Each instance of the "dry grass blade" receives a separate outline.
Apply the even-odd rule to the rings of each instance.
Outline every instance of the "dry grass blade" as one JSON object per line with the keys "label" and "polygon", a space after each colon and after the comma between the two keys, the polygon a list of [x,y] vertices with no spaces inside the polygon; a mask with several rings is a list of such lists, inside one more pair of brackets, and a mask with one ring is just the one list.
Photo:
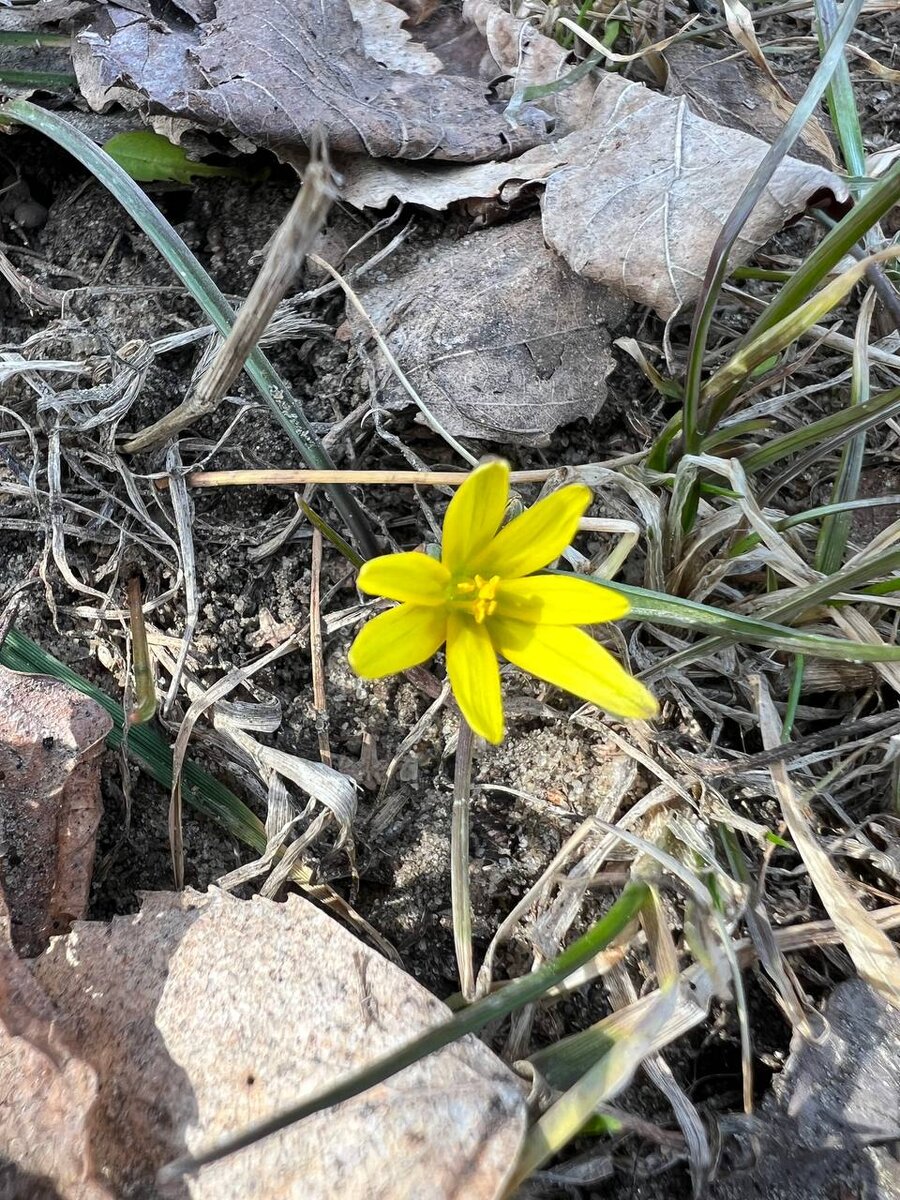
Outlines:
{"label": "dry grass blade", "polygon": [[[845,879],[836,869],[814,835],[808,808],[795,794],[787,769],[782,762],[770,765],[771,775],[791,837],[801,856],[825,908],[841,935],[845,946],[860,975],[894,1006],[900,1009],[900,956],[889,938],[873,922]],[[781,742],[781,722],[764,681],[755,676],[754,684],[756,692],[761,734],[766,749],[774,749]]]}
{"label": "dry grass blade", "polygon": [[327,766],[333,765],[328,732],[328,717],[321,619],[321,575],[323,540],[320,530],[314,527],[312,537],[311,578],[309,601],[310,611],[309,622],[311,666],[312,670],[313,702],[316,715],[316,727],[321,761]]}
{"label": "dry grass blade", "polygon": [[176,441],[167,451],[166,464],[171,482],[171,493],[173,510],[178,538],[185,594],[185,625],[176,665],[163,706],[163,714],[168,717],[177,694],[181,677],[193,640],[199,616],[199,590],[193,534],[193,504],[184,481],[180,451]]}
{"label": "dry grass blade", "polygon": [[202,377],[194,393],[174,410],[130,439],[124,448],[129,453],[141,451],[172,436],[199,417],[213,413],[245,364],[312,247],[325,221],[335,193],[331,173],[326,162],[313,160],[306,169],[301,189],[273,239],[262,268],[226,339],[221,345],[210,368]]}

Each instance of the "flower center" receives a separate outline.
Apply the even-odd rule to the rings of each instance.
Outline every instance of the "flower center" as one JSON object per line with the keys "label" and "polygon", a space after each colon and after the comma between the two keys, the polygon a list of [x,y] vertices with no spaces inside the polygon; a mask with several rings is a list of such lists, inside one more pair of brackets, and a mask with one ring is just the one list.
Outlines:
{"label": "flower center", "polygon": [[454,590],[454,599],[462,600],[472,613],[477,623],[481,624],[494,613],[497,607],[496,593],[500,580],[500,576],[496,575],[487,580],[476,574],[474,578],[457,583]]}

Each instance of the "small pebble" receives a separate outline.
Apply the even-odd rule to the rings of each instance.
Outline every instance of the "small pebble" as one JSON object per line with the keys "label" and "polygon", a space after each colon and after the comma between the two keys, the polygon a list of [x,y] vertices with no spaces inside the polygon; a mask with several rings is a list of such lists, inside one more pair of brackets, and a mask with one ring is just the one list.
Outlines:
{"label": "small pebble", "polygon": [[14,219],[21,229],[32,230],[42,227],[47,219],[48,211],[45,206],[34,200],[30,199],[19,203],[14,210],[13,215]]}

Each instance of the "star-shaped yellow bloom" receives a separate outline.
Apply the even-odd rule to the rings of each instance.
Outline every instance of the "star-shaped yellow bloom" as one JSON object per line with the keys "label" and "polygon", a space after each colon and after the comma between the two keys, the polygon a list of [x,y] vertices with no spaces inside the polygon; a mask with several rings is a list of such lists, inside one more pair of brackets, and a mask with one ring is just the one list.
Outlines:
{"label": "star-shaped yellow bloom", "polygon": [[495,744],[503,738],[504,725],[498,656],[548,682],[623,718],[651,718],[658,710],[653,696],[579,626],[614,620],[628,613],[628,601],[616,592],[576,576],[531,574],[555,560],[570,543],[592,496],[585,485],[568,485],[544,498],[501,529],[509,492],[509,465],[499,460],[480,465],[458,490],[445,513],[441,561],[419,552],[391,554],[370,560],[362,566],[357,583],[363,592],[401,602],[395,607],[364,625],[348,652],[351,668],[363,678],[380,678],[426,662],[446,642],[447,669],[452,689],[463,715],[474,731]]}

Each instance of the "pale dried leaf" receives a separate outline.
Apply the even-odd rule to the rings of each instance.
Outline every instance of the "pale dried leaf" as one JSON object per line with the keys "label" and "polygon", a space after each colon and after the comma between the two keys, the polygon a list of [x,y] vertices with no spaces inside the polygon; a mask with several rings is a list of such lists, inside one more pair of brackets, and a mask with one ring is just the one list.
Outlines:
{"label": "pale dried leaf", "polygon": [[[350,159],[342,165],[344,199],[357,206],[384,206],[392,197],[438,209],[474,197],[512,203],[527,185],[543,184],[543,227],[546,240],[580,274],[648,305],[665,318],[696,299],[714,244],[726,219],[768,147],[751,135],[709,122],[690,111],[684,101],[661,96],[638,84],[607,74],[596,91],[588,124],[549,145],[538,146],[507,162],[440,169]],[[737,241],[731,260],[735,266],[813,201],[820,204],[847,197],[845,185],[827,170],[789,157],[782,162]]]}
{"label": "pale dried leaf", "polygon": [[[538,219],[476,232],[461,240],[445,239],[387,281],[361,290],[361,302],[426,406],[449,433],[532,445],[545,443],[555,428],[579,418],[594,418],[606,399],[606,378],[613,366],[610,330],[616,331],[627,317],[628,307],[603,289],[575,276],[561,259],[544,245]],[[405,406],[410,400],[392,371],[379,361],[377,383],[380,402],[390,409]],[[348,305],[349,319],[361,343],[368,341],[369,325]]]}
{"label": "pale dried leaf", "polygon": [[372,60],[393,70],[404,71],[425,75],[435,74],[442,69],[442,62],[422,46],[414,42],[411,35],[404,27],[407,14],[388,0],[347,0],[354,20],[360,27],[364,52]]}
{"label": "pale dried leaf", "polygon": [[61,1200],[110,1200],[111,1195],[96,1179],[92,1170],[88,1123],[97,1088],[96,1074],[69,1051],[60,1026],[59,1015],[33,978],[27,964],[16,956],[9,942],[9,921],[0,895],[0,1131],[0,1192],[5,1200],[28,1200],[32,1197],[53,1195]]}
{"label": "pale dried leaf", "polygon": [[[617,77],[609,77],[597,91],[591,124],[579,136],[584,138],[576,156],[548,179],[542,202],[545,238],[578,273],[621,291],[666,318],[697,298],[715,243],[725,222],[767,150],[766,144],[750,135],[710,123],[692,113],[683,100],[672,100]],[[845,185],[829,171],[788,157],[782,161],[742,230],[729,261],[734,265],[746,260],[756,249],[811,202],[824,203],[828,193],[846,197]]]}
{"label": "pale dried leaf", "polygon": [[85,914],[91,879],[96,834],[102,811],[100,792],[100,760],[105,738],[112,726],[111,718],[94,700],[50,677],[25,675],[0,667],[0,826],[6,852],[0,860],[0,876],[10,907],[12,942],[20,954],[39,954],[52,934],[67,931],[71,921]]}
{"label": "pale dried leaf", "polygon": [[[771,775],[792,840],[805,865],[824,907],[842,936],[844,945],[859,974],[893,1006],[900,1009],[900,955],[890,939],[872,920],[845,879],[837,870],[813,833],[810,807],[796,795],[784,762],[770,766]],[[771,750],[780,744],[781,723],[765,684],[758,678],[756,683],[761,733],[764,747]]]}
{"label": "pale dried leaf", "polygon": [[[141,914],[104,924],[80,923],[35,963],[35,974],[56,1005],[77,1028],[83,1055],[96,1068],[101,1084],[94,1119],[94,1152],[118,1192],[148,1185],[163,1162],[274,1114],[404,1043],[448,1016],[447,1009],[428,992],[313,906],[294,895],[283,905],[257,898],[245,903],[213,888],[210,892],[146,895]],[[372,1197],[484,1200],[501,1194],[524,1133],[526,1113],[521,1084],[481,1042],[469,1037],[399,1074],[383,1085],[204,1170],[187,1181],[185,1193],[198,1200],[327,1200],[367,1200]]]}

